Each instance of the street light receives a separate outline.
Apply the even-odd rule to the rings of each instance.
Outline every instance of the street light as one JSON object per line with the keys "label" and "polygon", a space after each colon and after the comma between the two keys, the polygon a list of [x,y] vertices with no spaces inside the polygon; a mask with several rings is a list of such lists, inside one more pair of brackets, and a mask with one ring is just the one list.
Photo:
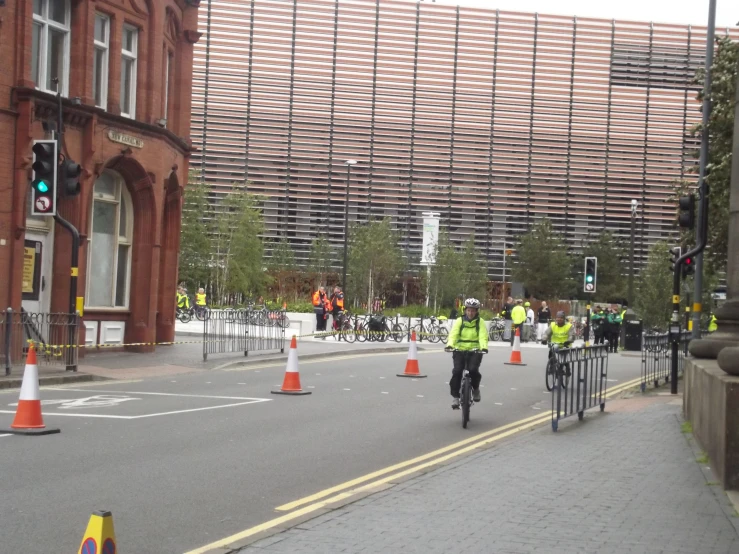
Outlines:
{"label": "street light", "polygon": [[349,193],[350,181],[351,167],[357,164],[357,160],[348,160],[344,163],[347,167],[347,173],[346,192],[345,203],[344,226],[344,240],[343,263],[343,276],[342,281],[344,297],[348,302],[347,289],[347,264],[348,242],[348,237]]}
{"label": "street light", "polygon": [[631,204],[631,234],[630,241],[631,245],[630,260],[630,266],[628,288],[628,299],[629,309],[633,309],[634,295],[634,268],[635,246],[635,225],[638,202],[636,199],[632,199]]}

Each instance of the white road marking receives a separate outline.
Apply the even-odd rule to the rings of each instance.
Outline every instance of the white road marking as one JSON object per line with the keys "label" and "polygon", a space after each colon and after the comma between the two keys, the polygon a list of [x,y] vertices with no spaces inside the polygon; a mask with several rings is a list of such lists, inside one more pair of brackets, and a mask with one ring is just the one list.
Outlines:
{"label": "white road marking", "polygon": [[5,437],[12,436],[12,434],[0,434],[0,438]]}
{"label": "white road marking", "polygon": [[241,383],[236,383],[239,385],[246,385],[246,383],[240,382]]}
{"label": "white road marking", "polygon": [[419,398],[424,398],[424,396],[422,395],[415,395]]}
{"label": "white road marking", "polygon": [[206,382],[206,384],[211,384],[211,382]]}
{"label": "white road marking", "polygon": [[[58,399],[42,400],[40,405],[45,406],[58,405],[60,409],[72,409],[99,408],[114,407],[128,401],[141,400],[140,398],[114,395],[95,395],[95,396],[73,399]],[[14,407],[18,406],[18,402],[9,404],[9,406]]]}
{"label": "white road marking", "polygon": [[383,392],[385,391],[381,392],[381,394],[389,394],[389,392]]}
{"label": "white road marking", "polygon": [[501,406],[504,404],[496,402],[495,405]]}
{"label": "white road marking", "polygon": [[317,376],[321,376],[321,373],[316,373]]}
{"label": "white road marking", "polygon": [[175,380],[173,380],[169,382],[173,383],[176,383],[178,381]]}
{"label": "white road marking", "polygon": [[518,389],[516,388],[512,388],[509,390],[515,391]]}
{"label": "white road marking", "polygon": [[[264,400],[262,399],[257,399],[250,397],[217,396],[211,395],[205,395],[183,394],[175,393],[153,392],[129,391],[119,391],[101,390],[95,392],[108,393],[119,393],[135,395],[167,396],[172,397],[203,398],[209,399],[236,400]],[[64,391],[85,392],[90,392],[83,389],[74,389],[68,388]]]}
{"label": "white road marking", "polygon": [[349,391],[352,389],[346,388],[342,389],[345,391]]}
{"label": "white road marking", "polygon": [[535,410],[541,410],[541,408],[539,407],[533,406],[535,407],[531,407]]}
{"label": "white road marking", "polygon": [[382,376],[378,378],[382,379],[386,379],[386,377]]}
{"label": "white road marking", "polygon": [[315,387],[316,386],[312,386],[309,385],[305,387],[308,388],[314,389]]}

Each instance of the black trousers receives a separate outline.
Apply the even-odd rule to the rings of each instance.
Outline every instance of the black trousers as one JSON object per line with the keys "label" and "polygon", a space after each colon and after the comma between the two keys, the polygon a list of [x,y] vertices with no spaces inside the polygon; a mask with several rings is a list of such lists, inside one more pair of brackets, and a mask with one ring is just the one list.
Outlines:
{"label": "black trousers", "polygon": [[316,312],[316,331],[326,331],[327,322],[327,318],[322,311],[321,313]]}
{"label": "black trousers", "polygon": [[511,345],[513,345],[515,338],[516,330],[519,329],[520,335],[520,339],[523,343],[524,336],[523,335],[523,324],[512,324],[511,329],[510,341]]}
{"label": "black trousers", "polygon": [[603,329],[599,328],[594,330],[594,344],[596,345],[600,344],[604,344],[605,337],[605,333]]}
{"label": "black trousers", "polygon": [[619,344],[620,336],[620,325],[612,327],[609,331],[609,338],[608,336],[609,344],[608,351],[612,353],[617,353]]}
{"label": "black trousers", "polygon": [[461,385],[462,373],[466,367],[470,373],[471,382],[473,389],[479,388],[480,382],[482,377],[479,370],[483,354],[481,353],[455,351],[453,354],[453,362],[454,366],[452,372],[452,376],[450,380],[450,389],[451,395],[455,398],[459,398]]}

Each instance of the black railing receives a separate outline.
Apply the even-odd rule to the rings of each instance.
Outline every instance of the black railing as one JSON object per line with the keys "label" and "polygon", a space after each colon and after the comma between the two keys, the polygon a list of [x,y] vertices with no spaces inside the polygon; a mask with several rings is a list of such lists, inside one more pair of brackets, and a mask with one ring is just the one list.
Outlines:
{"label": "black railing", "polygon": [[203,343],[203,361],[207,360],[208,354],[215,354],[243,352],[246,357],[249,352],[274,350],[284,353],[285,345],[285,329],[290,326],[285,310],[272,310],[252,308],[242,309],[208,310],[204,320]]}
{"label": "black railing", "polygon": [[71,371],[77,371],[78,358],[79,326],[80,318],[78,314],[58,313],[34,313],[23,310],[16,312],[8,308],[0,314],[0,350],[4,363],[6,376],[11,374],[12,367],[24,366],[30,343],[33,343],[37,353],[37,360],[39,365],[63,367]]}
{"label": "black railing", "polygon": [[[671,366],[671,346],[668,332],[657,334],[647,334],[643,335],[642,352],[641,391],[645,391],[648,383],[652,383],[655,388],[665,384],[669,383]],[[678,351],[678,374],[682,374],[684,360],[688,353],[687,348],[692,336],[692,332],[682,331],[680,341],[680,347]]]}
{"label": "black railing", "polygon": [[562,349],[556,352],[559,369],[555,386],[552,392],[552,429],[557,432],[559,421],[573,415],[577,414],[579,419],[583,418],[585,410],[599,406],[602,412],[604,410],[607,390],[607,380],[608,358],[607,345]]}

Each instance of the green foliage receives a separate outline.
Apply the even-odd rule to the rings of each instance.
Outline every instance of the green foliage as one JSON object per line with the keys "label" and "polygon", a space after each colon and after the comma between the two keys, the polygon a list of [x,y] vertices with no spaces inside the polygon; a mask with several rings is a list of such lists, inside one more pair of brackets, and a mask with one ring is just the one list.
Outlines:
{"label": "green foliage", "polygon": [[658,242],[650,250],[647,263],[640,275],[635,294],[635,310],[642,320],[645,328],[654,327],[665,329],[669,321],[672,311],[672,291],[673,275],[670,269],[670,246],[664,242]]}
{"label": "green foliage", "polygon": [[213,227],[214,282],[217,296],[222,298],[228,293],[239,293],[249,297],[257,296],[264,290],[265,276],[263,269],[263,245],[259,236],[263,231],[263,217],[257,205],[257,198],[238,186],[234,186],[231,192],[222,197],[214,209]]}
{"label": "green foliage", "polygon": [[210,251],[211,247],[206,219],[209,209],[206,187],[192,171],[184,192],[181,226],[178,280],[187,284],[190,290],[195,290],[208,282],[210,275]]}
{"label": "green foliage", "polygon": [[331,272],[336,260],[336,254],[326,237],[320,236],[312,242],[309,257],[309,269],[317,274],[318,278],[318,284],[323,283],[327,274]]}
{"label": "green foliage", "polygon": [[291,271],[297,268],[296,267],[295,254],[288,240],[284,235],[279,240],[271,242],[269,246],[271,250],[271,255],[267,262],[267,267],[270,269],[282,271]]}
{"label": "green foliage", "polygon": [[402,254],[398,246],[398,240],[397,233],[392,230],[390,220],[386,218],[382,220],[373,220],[366,224],[352,226],[350,234],[350,244],[348,260],[349,286],[348,293],[364,301],[370,306],[374,297],[380,296],[389,291],[393,281],[402,271],[404,266]]}
{"label": "green foliage", "polygon": [[692,434],[693,432],[692,424],[690,421],[686,421],[681,424],[681,432],[685,434]]}
{"label": "green foliage", "polygon": [[514,281],[522,282],[529,293],[536,298],[554,300],[569,297],[574,289],[574,282],[572,278],[573,261],[567,250],[565,242],[561,236],[555,232],[550,221],[545,218],[531,228],[529,232],[522,236],[518,244],[515,263],[512,269],[512,276]]}
{"label": "green foliage", "polygon": [[[611,302],[626,296],[628,280],[624,276],[628,271],[629,267],[625,259],[625,252],[623,247],[612,233],[608,231],[602,231],[594,241],[587,244],[583,251],[583,257],[597,256],[597,280],[596,293],[592,295],[595,302]],[[577,261],[577,275],[581,275],[584,267],[582,259]],[[581,283],[582,277],[576,282]]]}
{"label": "green foliage", "polygon": [[[723,36],[717,39],[717,47],[712,68],[712,108],[709,124],[709,174],[707,182],[710,186],[709,208],[708,246],[704,256],[705,263],[715,272],[725,270],[728,247],[728,229],[730,178],[732,159],[733,131],[735,112],[737,77],[737,69],[739,65],[739,43],[731,41],[729,37]],[[695,81],[702,86],[704,82],[704,71],[699,71]],[[703,129],[701,123],[694,128],[694,135],[701,136]],[[697,173],[699,167],[695,166],[692,171]],[[698,99],[703,99],[702,91]]]}

